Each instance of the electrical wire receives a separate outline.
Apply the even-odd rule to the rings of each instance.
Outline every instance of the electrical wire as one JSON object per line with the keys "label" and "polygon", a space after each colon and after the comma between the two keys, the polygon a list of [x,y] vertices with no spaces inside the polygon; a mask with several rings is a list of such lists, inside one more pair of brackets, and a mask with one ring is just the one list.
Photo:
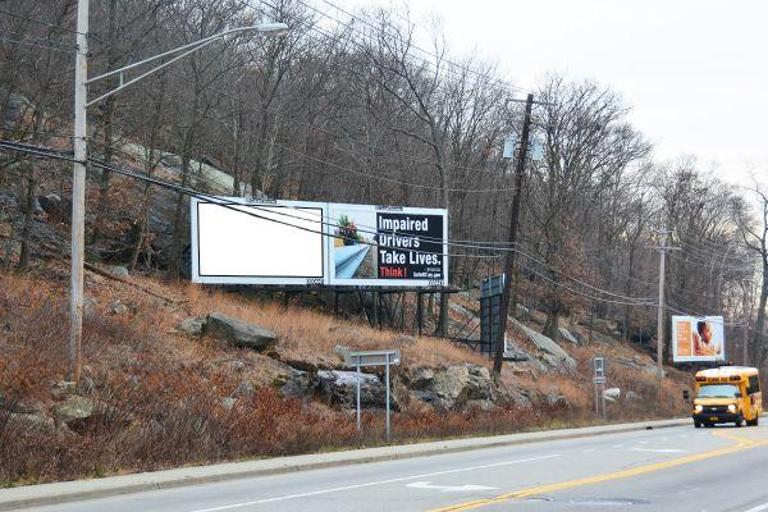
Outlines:
{"label": "electrical wire", "polygon": [[[324,236],[344,240],[344,236],[325,233],[321,231],[314,230],[242,210],[243,204],[229,201],[223,201],[215,196],[208,195],[187,187],[182,187],[168,182],[102,163],[96,160],[88,160],[91,165],[143,181],[193,197],[242,213],[271,222],[273,222]],[[653,305],[652,299],[632,298],[632,301],[622,301],[598,297],[575,289],[562,283],[557,282],[538,271],[526,265],[520,265],[545,280],[571,292],[591,299],[613,304],[632,305]],[[75,161],[68,152],[37,147],[30,145],[15,143],[8,141],[0,141],[0,147],[71,161]],[[439,255],[445,257],[478,257],[478,255],[466,255],[409,249],[362,241],[361,243],[380,248],[387,248],[407,252]],[[270,213],[276,213],[270,210]]]}

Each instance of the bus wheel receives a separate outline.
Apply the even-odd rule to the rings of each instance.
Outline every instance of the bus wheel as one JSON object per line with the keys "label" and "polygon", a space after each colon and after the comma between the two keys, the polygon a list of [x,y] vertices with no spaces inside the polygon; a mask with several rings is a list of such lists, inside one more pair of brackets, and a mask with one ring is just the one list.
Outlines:
{"label": "bus wheel", "polygon": [[695,421],[694,423],[694,427],[697,428],[701,428],[702,425],[701,422]]}
{"label": "bus wheel", "polygon": [[742,416],[735,422],[735,426],[738,428],[741,428],[745,423],[745,422]]}

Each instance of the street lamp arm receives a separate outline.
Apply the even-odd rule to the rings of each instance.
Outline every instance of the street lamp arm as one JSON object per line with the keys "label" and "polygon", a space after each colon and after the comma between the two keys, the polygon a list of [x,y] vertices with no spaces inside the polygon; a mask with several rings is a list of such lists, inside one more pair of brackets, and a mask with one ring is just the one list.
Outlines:
{"label": "street lamp arm", "polygon": [[86,108],[93,105],[120,91],[179,60],[186,56],[207,46],[216,40],[234,33],[249,31],[256,31],[266,33],[275,33],[279,34],[287,31],[288,27],[282,23],[271,23],[252,26],[229,29],[219,33],[165,52],[156,55],[143,60],[94,77],[85,82],[89,84],[143,65],[179,52],[184,52],[175,57],[124,83],[102,95],[86,103]]}

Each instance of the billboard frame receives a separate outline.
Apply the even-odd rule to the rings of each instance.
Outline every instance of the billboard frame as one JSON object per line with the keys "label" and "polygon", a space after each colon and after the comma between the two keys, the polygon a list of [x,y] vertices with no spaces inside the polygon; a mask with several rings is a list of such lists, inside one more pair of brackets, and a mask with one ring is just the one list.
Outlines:
{"label": "billboard frame", "polygon": [[[671,356],[673,363],[682,363],[721,362],[726,361],[726,345],[724,324],[724,320],[723,316],[714,315],[708,316],[673,315],[671,319]],[[716,325],[719,336],[720,349],[719,354],[709,356],[703,355],[694,355],[693,349],[694,324],[702,321]],[[680,338],[683,334],[679,332],[680,323],[688,322],[691,340],[690,355],[679,355],[679,342]]]}
{"label": "billboard frame", "polygon": [[[264,200],[236,197],[211,196],[207,198],[192,197],[190,201],[191,274],[192,282],[203,284],[238,285],[249,285],[298,289],[307,288],[317,288],[371,290],[429,290],[440,291],[449,290],[449,278],[450,260],[448,249],[449,218],[446,209],[397,206],[365,205],[360,204],[281,200]],[[223,275],[201,274],[200,207],[203,203],[237,208],[241,206],[270,209],[287,208],[314,210],[319,214],[318,226],[322,275],[317,276],[241,275]],[[438,216],[442,218],[441,242],[430,238],[427,243],[439,247],[442,279],[392,278],[379,278],[377,269],[375,278],[337,278],[334,258],[338,236],[336,232],[337,224],[331,213],[346,209],[364,212],[377,220],[380,213],[409,214],[416,216]],[[365,241],[372,251],[379,251],[377,241],[381,233],[377,225],[365,226],[368,234],[375,234],[375,241]],[[401,252],[420,252],[412,248],[399,248]],[[436,255],[438,249],[422,251]],[[287,216],[285,223],[290,223],[291,216]]]}
{"label": "billboard frame", "polygon": [[[193,282],[203,284],[261,285],[286,285],[305,286],[320,285],[324,283],[327,276],[325,232],[322,228],[326,221],[326,211],[321,203],[316,203],[301,201],[255,201],[247,198],[233,197],[221,197],[217,196],[210,199],[191,198],[190,205],[192,214],[190,218],[191,240],[191,276]],[[211,204],[226,207],[248,206],[268,209],[285,208],[316,210],[320,211],[320,242],[321,276],[231,275],[200,274],[200,243],[199,208],[201,204]]]}

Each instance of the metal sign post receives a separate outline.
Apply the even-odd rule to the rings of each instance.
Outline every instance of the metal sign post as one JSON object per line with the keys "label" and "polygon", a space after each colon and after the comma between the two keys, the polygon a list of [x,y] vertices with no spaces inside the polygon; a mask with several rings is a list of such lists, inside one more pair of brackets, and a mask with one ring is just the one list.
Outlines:
{"label": "metal sign post", "polygon": [[593,362],[594,366],[594,372],[593,381],[595,393],[595,406],[596,416],[605,420],[607,417],[606,411],[605,386],[607,379],[605,373],[605,361],[603,357],[595,357]]}
{"label": "metal sign post", "polygon": [[357,430],[361,431],[361,366],[385,366],[386,394],[386,437],[389,441],[391,434],[391,408],[390,403],[391,399],[390,386],[390,366],[400,364],[400,350],[384,350],[382,351],[372,351],[348,352],[344,354],[346,366],[356,366],[356,410]]}

